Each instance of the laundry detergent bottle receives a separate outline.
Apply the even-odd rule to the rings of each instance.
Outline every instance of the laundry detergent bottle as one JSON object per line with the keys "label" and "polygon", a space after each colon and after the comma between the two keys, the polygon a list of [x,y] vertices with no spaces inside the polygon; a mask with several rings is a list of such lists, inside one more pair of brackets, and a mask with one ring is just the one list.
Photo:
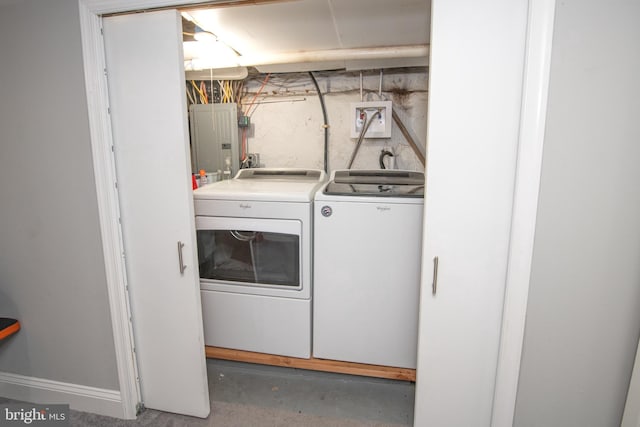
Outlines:
{"label": "laundry detergent bottle", "polygon": [[199,180],[199,185],[201,186],[206,185],[208,180],[207,181],[206,171],[203,169],[199,170],[199,172],[200,177]]}

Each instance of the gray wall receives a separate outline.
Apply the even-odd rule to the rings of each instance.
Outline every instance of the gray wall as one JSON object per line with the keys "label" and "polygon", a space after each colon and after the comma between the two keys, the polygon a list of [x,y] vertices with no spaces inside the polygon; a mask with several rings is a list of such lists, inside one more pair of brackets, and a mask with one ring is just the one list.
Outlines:
{"label": "gray wall", "polygon": [[557,3],[541,187],[523,357],[515,421],[515,426],[602,427],[619,426],[639,334],[640,320],[640,81],[638,74],[640,67],[640,1],[562,0]]}
{"label": "gray wall", "polygon": [[[640,40],[640,4],[634,1],[558,0],[545,150],[530,298],[515,426],[618,426],[639,333],[640,317],[640,180],[640,92],[636,75],[640,67],[640,50],[633,44]],[[84,88],[77,4],[76,0],[25,0],[0,7],[0,264],[0,315],[20,317],[24,330],[0,344],[0,371],[117,390],[118,386],[97,215]]]}
{"label": "gray wall", "polygon": [[84,87],[78,5],[76,0],[25,0],[0,7],[0,316],[18,317],[24,327],[18,334],[0,344],[0,371],[108,389],[119,389],[98,220],[97,203],[93,175],[86,97]]}

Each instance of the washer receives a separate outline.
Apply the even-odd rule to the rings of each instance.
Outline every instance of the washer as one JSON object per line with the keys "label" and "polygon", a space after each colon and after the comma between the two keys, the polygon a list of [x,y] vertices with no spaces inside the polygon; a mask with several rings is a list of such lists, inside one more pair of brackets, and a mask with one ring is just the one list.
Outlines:
{"label": "washer", "polygon": [[408,368],[416,368],[418,316],[424,189],[424,174],[419,172],[391,170],[343,170],[333,172],[331,179],[315,196],[314,243],[314,290],[313,355],[317,358]]}
{"label": "washer", "polygon": [[326,174],[320,170],[294,169],[243,169],[233,179],[209,184],[194,191],[194,196],[205,345],[304,358],[311,357],[312,237],[313,195],[326,180]]}

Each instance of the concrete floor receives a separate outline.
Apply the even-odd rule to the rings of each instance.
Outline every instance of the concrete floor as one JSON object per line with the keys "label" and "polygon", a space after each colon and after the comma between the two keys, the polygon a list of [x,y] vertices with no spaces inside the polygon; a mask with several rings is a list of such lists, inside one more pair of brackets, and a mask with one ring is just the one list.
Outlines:
{"label": "concrete floor", "polygon": [[[211,408],[209,418],[203,419],[146,409],[134,420],[124,420],[72,410],[69,415],[69,425],[87,427],[294,427],[403,427],[413,425],[414,383],[266,366],[208,359],[207,363]],[[18,403],[0,397],[0,408],[3,404]]]}
{"label": "concrete floor", "polygon": [[412,426],[415,384],[406,382],[285,368],[208,359],[209,387],[212,401],[243,404],[275,409],[296,413],[373,423]]}

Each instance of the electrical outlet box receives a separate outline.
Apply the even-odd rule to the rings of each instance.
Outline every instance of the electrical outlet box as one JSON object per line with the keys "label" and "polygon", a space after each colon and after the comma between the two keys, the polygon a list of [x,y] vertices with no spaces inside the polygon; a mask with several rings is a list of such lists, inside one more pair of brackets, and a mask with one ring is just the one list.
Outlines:
{"label": "electrical outlet box", "polygon": [[364,136],[366,138],[391,138],[392,106],[392,101],[374,101],[368,102],[351,103],[349,123],[350,123],[350,138],[358,138],[368,122],[371,121]]}
{"label": "electrical outlet box", "polygon": [[248,168],[255,168],[259,167],[259,154],[257,153],[247,153],[246,155],[247,157],[246,164]]}

